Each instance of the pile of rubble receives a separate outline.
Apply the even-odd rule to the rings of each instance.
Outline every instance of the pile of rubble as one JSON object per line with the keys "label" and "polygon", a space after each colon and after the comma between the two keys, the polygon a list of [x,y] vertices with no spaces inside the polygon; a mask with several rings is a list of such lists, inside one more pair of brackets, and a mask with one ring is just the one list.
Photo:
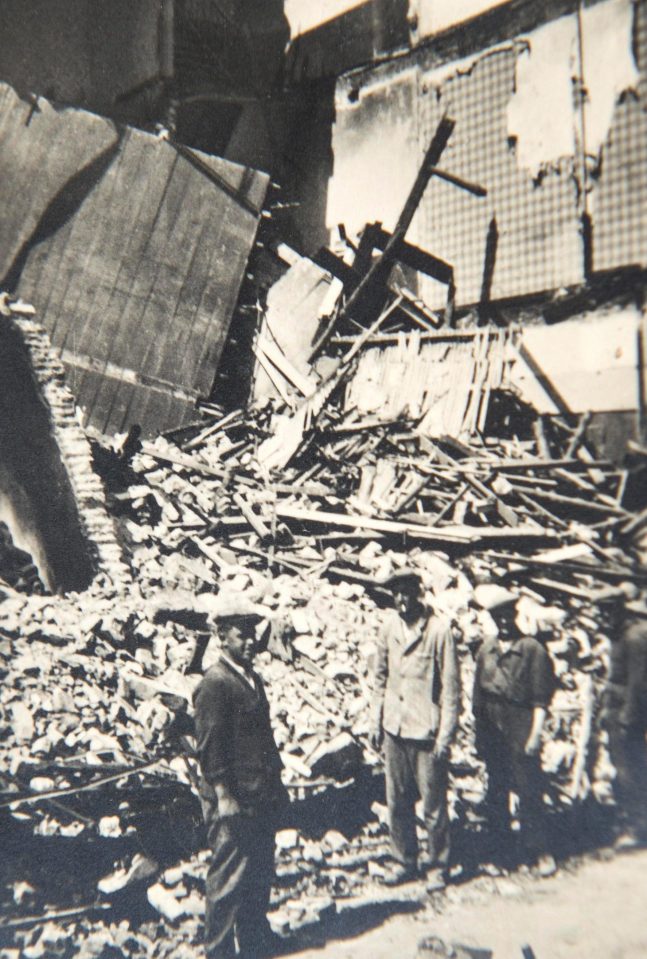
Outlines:
{"label": "pile of rubble", "polygon": [[[11,906],[25,957],[64,953],[70,925],[56,947],[56,920],[109,906],[115,947],[137,956],[170,937],[172,955],[199,935],[199,886],[205,866],[194,788],[196,769],[187,749],[187,708],[202,671],[218,653],[215,624],[241,598],[270,623],[268,651],[259,658],[295,809],[348,787],[380,766],[367,741],[373,648],[387,598],[378,584],[405,563],[420,570],[430,608],[453,622],[459,641],[463,674],[461,730],[452,752],[451,799],[454,819],[467,826],[477,821],[484,780],[473,747],[470,698],[474,648],[491,627],[485,593],[503,583],[519,590],[524,629],[543,634],[560,679],[542,758],[555,786],[555,802],[570,804],[590,792],[607,802],[613,772],[595,737],[595,705],[604,682],[608,645],[598,603],[623,582],[644,582],[644,571],[623,551],[636,519],[622,507],[623,475],[610,464],[593,461],[576,430],[550,439],[561,444],[549,460],[533,438],[498,437],[477,446],[420,436],[413,421],[369,422],[329,405],[285,468],[271,474],[258,466],[258,447],[272,435],[272,404],[254,413],[206,411],[207,421],[172,437],[141,444],[131,435],[116,451],[96,446],[95,454],[134,580],[126,592],[118,592],[106,577],[98,577],[89,592],[64,598],[6,592],[0,611],[2,671],[6,690],[0,757],[5,828],[12,835],[19,826],[21,853],[10,843],[4,871]],[[379,872],[379,860],[387,851],[383,806],[369,802],[363,819],[349,829],[346,817],[297,830],[292,823],[280,835],[275,924],[284,929],[308,922],[343,896],[358,895]],[[40,839],[85,867],[53,890],[24,848]],[[82,954],[99,955],[96,924],[79,918],[73,936]],[[163,917],[164,935],[152,924],[121,928],[122,914],[134,925],[137,897]],[[172,820],[175,837],[151,840],[151,825]],[[41,923],[53,903],[51,929]]]}
{"label": "pile of rubble", "polygon": [[[477,363],[457,421],[470,428],[449,434],[431,429],[427,410],[383,419],[344,399],[359,359],[384,330],[396,337],[416,327],[428,336],[451,316],[453,280],[450,266],[404,242],[407,226],[451,129],[442,123],[393,235],[373,224],[357,249],[352,267],[326,250],[320,264],[284,251],[293,263],[274,285],[276,312],[292,320],[290,304],[278,304],[277,286],[307,280],[310,332],[300,354],[282,348],[279,327],[266,321],[254,349],[274,397],[243,411],[202,404],[200,422],[145,443],[134,430],[111,447],[95,442],[94,456],[132,581],[100,573],[86,593],[56,597],[0,583],[0,665],[4,687],[0,743],[0,827],[6,840],[0,887],[1,933],[7,956],[191,956],[200,933],[201,889],[206,863],[191,744],[190,702],[202,674],[218,653],[217,618],[244,603],[266,623],[268,647],[259,659],[293,804],[279,837],[273,924],[283,932],[334,911],[336,901],[369,892],[388,848],[379,759],[367,744],[373,653],[388,596],[379,585],[401,566],[418,569],[430,610],[452,622],[458,640],[464,684],[460,728],[451,756],[451,817],[470,836],[478,830],[484,779],[473,745],[471,691],[475,648],[494,626],[487,612],[488,593],[502,585],[517,589],[523,629],[541,636],[552,656],[559,682],[542,755],[557,811],[589,796],[609,801],[613,774],[594,722],[607,668],[609,644],[600,603],[617,589],[645,585],[641,537],[647,527],[647,513],[635,515],[631,474],[593,456],[586,444],[586,417],[541,419],[502,389],[496,361]],[[426,271],[448,287],[444,321],[393,280],[398,262]]]}

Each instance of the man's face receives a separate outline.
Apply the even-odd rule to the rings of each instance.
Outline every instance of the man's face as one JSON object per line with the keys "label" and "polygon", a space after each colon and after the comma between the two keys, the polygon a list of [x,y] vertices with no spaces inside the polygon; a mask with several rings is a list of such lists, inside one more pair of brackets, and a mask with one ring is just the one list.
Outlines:
{"label": "man's face", "polygon": [[394,588],[393,595],[394,604],[397,611],[406,619],[417,607],[418,599],[418,590],[409,585]]}
{"label": "man's face", "polygon": [[497,628],[499,638],[503,640],[508,640],[516,638],[518,631],[516,623],[516,605],[510,605],[497,610],[491,614]]}
{"label": "man's face", "polygon": [[235,662],[243,666],[251,664],[257,651],[257,645],[255,637],[251,632],[236,625],[229,625],[222,637],[222,645],[224,650],[231,658]]}

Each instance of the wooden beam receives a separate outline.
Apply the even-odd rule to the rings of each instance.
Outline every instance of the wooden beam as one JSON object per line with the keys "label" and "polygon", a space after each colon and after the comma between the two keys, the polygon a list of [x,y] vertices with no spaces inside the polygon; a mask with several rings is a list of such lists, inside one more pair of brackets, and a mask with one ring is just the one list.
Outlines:
{"label": "wooden beam", "polygon": [[455,121],[443,116],[436,130],[408,197],[396,224],[395,228],[380,257],[374,262],[351,295],[340,315],[339,320],[352,314],[358,303],[373,284],[385,279],[391,264],[397,257],[397,250],[409,227],[431,176],[431,171],[436,165],[454,129]]}
{"label": "wooden beam", "polygon": [[339,526],[356,530],[370,530],[386,534],[393,534],[454,543],[472,544],[481,540],[499,539],[543,539],[550,536],[550,532],[532,527],[525,526],[496,528],[492,527],[449,526],[437,529],[416,523],[387,520],[375,517],[302,509],[289,504],[277,504],[276,511],[280,518],[327,526]]}
{"label": "wooden beam", "polygon": [[[446,285],[452,282],[454,272],[453,268],[449,263],[418,247],[401,240],[394,251],[394,258],[398,261],[417,271],[421,272],[433,278]],[[380,227],[371,235],[375,248],[385,251],[393,235]]]}
{"label": "wooden beam", "polygon": [[603,580],[620,581],[629,580],[633,582],[647,582],[647,569],[642,571],[623,568],[612,568],[583,563],[577,563],[570,561],[555,561],[495,551],[491,551],[488,555],[496,561],[511,564],[517,564],[533,568],[544,569],[560,570],[580,576],[589,576]]}

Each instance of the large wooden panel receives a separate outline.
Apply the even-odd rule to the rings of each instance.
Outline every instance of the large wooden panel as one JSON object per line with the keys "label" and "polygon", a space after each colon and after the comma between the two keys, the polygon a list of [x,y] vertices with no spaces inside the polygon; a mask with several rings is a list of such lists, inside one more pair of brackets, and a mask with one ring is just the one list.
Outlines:
{"label": "large wooden panel", "polygon": [[71,386],[89,424],[105,432],[121,431],[138,422],[147,434],[179,425],[190,417],[196,399],[210,391],[256,231],[268,181],[267,175],[220,159],[178,150],[167,142],[77,110],[56,110],[42,100],[36,113],[7,86],[0,87],[0,272],[4,284],[34,304],[68,370]]}

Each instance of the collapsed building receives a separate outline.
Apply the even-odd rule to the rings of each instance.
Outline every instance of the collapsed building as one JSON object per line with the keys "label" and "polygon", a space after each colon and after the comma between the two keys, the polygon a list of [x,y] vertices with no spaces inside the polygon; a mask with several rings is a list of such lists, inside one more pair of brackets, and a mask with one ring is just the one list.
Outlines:
{"label": "collapsed building", "polygon": [[[474,646],[490,625],[478,602],[479,588],[503,581],[522,594],[526,629],[544,635],[560,681],[542,761],[551,778],[555,834],[578,846],[577,810],[585,806],[603,831],[613,775],[595,717],[609,657],[602,601],[627,583],[645,587],[645,259],[647,3],[606,0],[588,4],[466,3],[461,15],[424,2],[339,4],[338,16],[318,24],[316,7],[249,4],[246,44],[227,5],[186,2],[143,7],[106,25],[149,40],[151,85],[124,64],[141,65],[137,45],[125,46],[121,72],[93,86],[52,64],[48,81],[6,59],[0,96],[1,254],[4,353],[1,516],[15,545],[2,562],[3,830],[8,840],[2,902],[15,913],[3,935],[29,957],[66,951],[71,921],[78,949],[97,955],[107,939],[132,956],[149,953],[157,915],[174,957],[196,940],[204,863],[186,717],[193,689],[217,648],[213,627],[235,595],[272,623],[263,664],[295,820],[281,835],[275,923],[294,928],[369,890],[386,847],[378,761],[367,745],[372,649],[385,599],[378,584],[405,562],[421,571],[429,606],[451,619],[460,637],[464,693],[461,732],[452,756],[452,815],[478,847],[483,776],[473,748],[469,697]],[[42,872],[43,849],[53,867],[70,856],[70,842],[80,870],[54,889]],[[478,867],[464,849],[464,874]]]}

